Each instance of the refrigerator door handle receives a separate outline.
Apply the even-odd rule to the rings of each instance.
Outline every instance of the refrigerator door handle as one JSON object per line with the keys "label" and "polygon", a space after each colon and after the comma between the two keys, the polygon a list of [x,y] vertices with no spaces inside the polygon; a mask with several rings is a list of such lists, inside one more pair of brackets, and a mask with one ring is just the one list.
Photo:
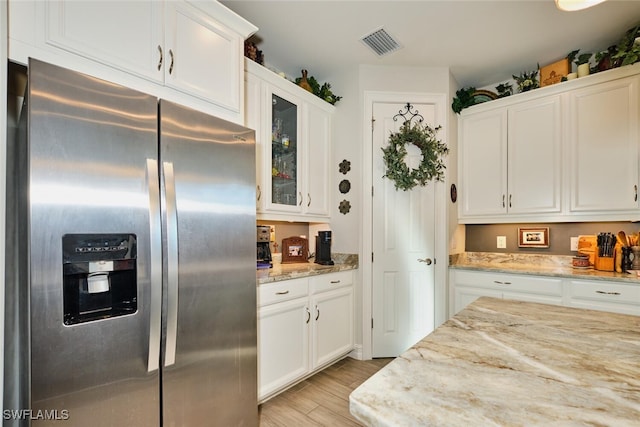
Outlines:
{"label": "refrigerator door handle", "polygon": [[150,246],[150,299],[148,372],[158,370],[160,357],[161,325],[162,281],[162,252],[160,203],[159,184],[157,180],[158,174],[158,168],[156,159],[147,159],[146,164],[146,178],[149,195],[149,204]]}
{"label": "refrigerator door handle", "polygon": [[165,197],[165,209],[167,233],[167,327],[164,366],[169,366],[175,363],[177,333],[178,311],[178,238],[175,181],[173,163],[167,162],[163,162]]}

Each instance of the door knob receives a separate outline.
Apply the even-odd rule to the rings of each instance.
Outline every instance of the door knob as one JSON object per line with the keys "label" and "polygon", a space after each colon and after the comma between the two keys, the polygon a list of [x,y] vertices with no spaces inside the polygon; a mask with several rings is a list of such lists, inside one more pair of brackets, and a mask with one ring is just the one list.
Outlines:
{"label": "door knob", "polygon": [[418,262],[427,263],[425,264],[430,265],[432,264],[432,260],[430,258],[426,258],[424,259],[417,259]]}

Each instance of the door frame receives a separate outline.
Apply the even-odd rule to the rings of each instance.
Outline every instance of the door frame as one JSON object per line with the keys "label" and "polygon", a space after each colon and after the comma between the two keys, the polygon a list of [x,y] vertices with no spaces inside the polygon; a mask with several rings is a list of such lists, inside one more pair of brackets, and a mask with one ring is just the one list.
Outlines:
{"label": "door frame", "polygon": [[[417,104],[422,103],[432,103],[436,105],[436,120],[443,130],[438,136],[441,141],[448,145],[447,137],[448,133],[447,97],[445,93],[439,94],[403,92],[364,91],[364,96],[362,186],[362,221],[360,251],[362,255],[360,263],[362,284],[362,360],[368,360],[372,358],[372,331],[371,324],[373,311],[372,262],[370,254],[373,250],[372,227],[372,201],[371,190],[373,185],[372,172],[373,150],[373,136],[371,119],[373,114],[373,103],[392,103],[405,104],[409,102]],[[446,184],[449,180],[445,178],[445,182],[432,182],[428,185],[434,185],[435,196],[435,247],[434,284],[435,288],[434,303],[434,324],[436,328],[447,319],[448,311],[447,299],[448,239]],[[444,159],[448,169],[450,162],[447,155]]]}

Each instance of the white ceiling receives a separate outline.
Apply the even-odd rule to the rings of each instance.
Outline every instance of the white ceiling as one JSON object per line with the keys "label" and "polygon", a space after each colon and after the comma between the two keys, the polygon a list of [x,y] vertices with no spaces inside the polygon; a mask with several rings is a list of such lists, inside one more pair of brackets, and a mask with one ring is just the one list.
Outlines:
{"label": "white ceiling", "polygon": [[[557,9],[553,0],[465,0],[363,1],[326,0],[322,1],[304,0],[281,1],[263,0],[229,0],[221,2],[259,28],[256,41],[265,58],[265,64],[285,73],[290,77],[298,77],[303,67],[320,82],[340,68],[362,64],[448,67],[460,86],[473,86],[478,88],[507,80],[523,71],[531,71],[565,57],[572,50],[579,49],[583,52],[596,52],[616,43],[627,30],[640,22],[640,0],[610,0],[583,11],[564,12]],[[382,27],[405,47],[380,58],[361,42],[360,38]]]}

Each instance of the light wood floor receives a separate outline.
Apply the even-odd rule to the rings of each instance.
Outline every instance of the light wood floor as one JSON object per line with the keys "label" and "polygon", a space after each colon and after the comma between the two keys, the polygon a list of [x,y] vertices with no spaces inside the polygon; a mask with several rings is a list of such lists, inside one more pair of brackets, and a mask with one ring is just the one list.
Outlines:
{"label": "light wood floor", "polygon": [[260,405],[260,427],[339,426],[361,426],[349,412],[349,393],[393,359],[377,359],[366,361],[360,361],[347,357],[277,396]]}

